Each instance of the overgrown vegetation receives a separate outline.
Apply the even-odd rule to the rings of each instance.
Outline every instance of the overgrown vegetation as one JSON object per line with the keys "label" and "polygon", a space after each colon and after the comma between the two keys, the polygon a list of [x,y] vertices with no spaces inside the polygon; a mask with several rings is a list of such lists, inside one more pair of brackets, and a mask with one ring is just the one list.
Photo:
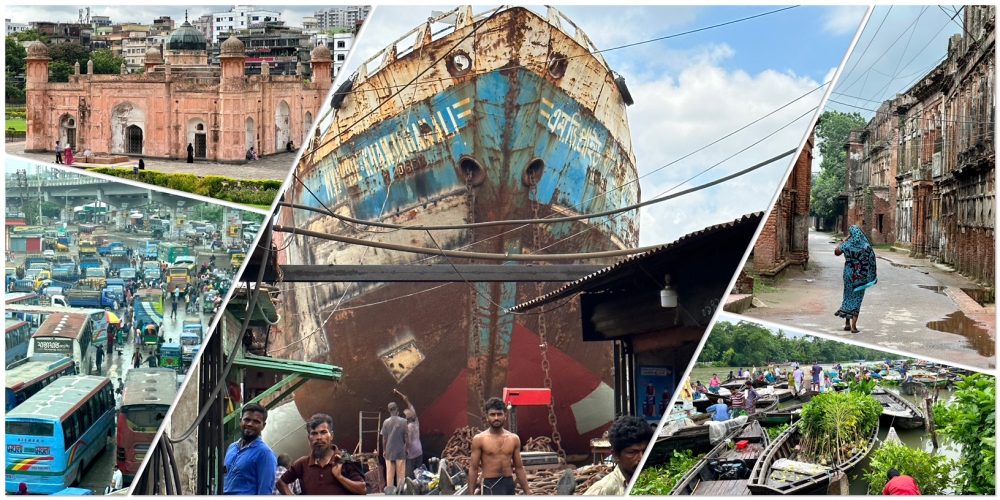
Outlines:
{"label": "overgrown vegetation", "polygon": [[918,449],[911,448],[899,442],[886,443],[872,453],[868,468],[865,473],[865,478],[869,485],[870,492],[874,494],[880,493],[887,482],[887,473],[889,469],[896,469],[901,474],[913,477],[923,495],[938,495],[950,492],[953,488],[950,475],[954,465],[953,461],[942,455],[937,455]]}
{"label": "overgrown vegetation", "polygon": [[799,444],[800,452],[811,461],[822,465],[841,464],[868,444],[873,432],[877,428],[882,406],[870,395],[848,392],[830,392],[817,395],[804,405],[799,426],[802,436]]}
{"label": "overgrown vegetation", "polygon": [[117,168],[96,168],[91,171],[154,185],[210,197],[221,200],[250,205],[262,205],[269,206],[277,195],[282,182],[275,180],[244,180],[215,176],[207,176],[201,177],[190,174],[173,174],[143,170],[135,175],[131,169]]}
{"label": "overgrown vegetation", "polygon": [[957,384],[953,400],[936,404],[933,409],[938,432],[961,445],[961,455],[959,463],[960,473],[955,493],[965,495],[995,495],[996,425],[996,390],[995,377],[977,374],[966,378]]}
{"label": "overgrown vegetation", "polygon": [[703,455],[693,456],[691,450],[674,451],[668,463],[663,465],[643,468],[630,493],[632,495],[667,495],[687,472],[696,465]]}
{"label": "overgrown vegetation", "polygon": [[732,323],[722,321],[715,325],[698,359],[699,362],[713,363],[719,366],[758,366],[773,362],[797,361],[801,363],[810,363],[815,360],[826,363],[847,360],[885,360],[885,353],[852,345],[806,336],[795,338],[785,337],[781,331],[776,333],[759,325],[744,322]]}
{"label": "overgrown vegetation", "polygon": [[851,130],[865,127],[867,121],[858,113],[845,113],[837,111],[826,111],[821,116],[816,129],[817,142],[822,158],[820,173],[813,184],[811,192],[810,210],[812,214],[824,218],[832,218],[838,215],[837,198],[844,189],[846,176],[847,154],[845,149]]}

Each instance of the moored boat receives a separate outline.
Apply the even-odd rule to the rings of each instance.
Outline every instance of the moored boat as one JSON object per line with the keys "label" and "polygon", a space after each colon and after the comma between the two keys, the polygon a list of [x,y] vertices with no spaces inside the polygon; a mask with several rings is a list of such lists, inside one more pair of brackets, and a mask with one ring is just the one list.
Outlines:
{"label": "moored boat", "polygon": [[880,420],[882,424],[903,429],[915,429],[922,428],[926,422],[923,414],[915,404],[891,390],[885,389],[877,386],[871,395],[883,406],[883,410]]}
{"label": "moored boat", "polygon": [[717,445],[682,478],[670,493],[672,495],[708,495],[713,496],[736,495],[749,495],[750,493],[746,486],[756,460],[762,455],[769,442],[768,435],[757,421],[750,421]]}
{"label": "moored boat", "polygon": [[790,495],[821,494],[825,493],[833,477],[840,472],[848,473],[870,452],[877,440],[879,428],[876,424],[865,445],[857,450],[840,464],[823,465],[797,460],[798,445],[801,439],[800,423],[798,421],[771,442],[752,470],[750,479],[747,487],[753,495]]}

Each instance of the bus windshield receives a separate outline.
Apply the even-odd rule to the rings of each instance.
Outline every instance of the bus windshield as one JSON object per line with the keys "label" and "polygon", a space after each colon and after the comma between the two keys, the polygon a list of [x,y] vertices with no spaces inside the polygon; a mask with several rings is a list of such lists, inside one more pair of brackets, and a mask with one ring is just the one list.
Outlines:
{"label": "bus windshield", "polygon": [[147,429],[154,432],[160,427],[165,417],[166,412],[169,407],[166,405],[135,405],[122,408],[130,427],[134,430]]}
{"label": "bus windshield", "polygon": [[5,431],[7,435],[41,436],[50,437],[54,435],[54,427],[53,423],[15,420],[14,421],[8,420],[5,423]]}

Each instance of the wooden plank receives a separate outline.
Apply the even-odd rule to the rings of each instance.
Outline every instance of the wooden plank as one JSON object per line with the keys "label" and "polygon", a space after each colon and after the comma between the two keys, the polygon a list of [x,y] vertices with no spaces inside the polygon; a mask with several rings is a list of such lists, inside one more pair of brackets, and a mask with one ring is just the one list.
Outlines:
{"label": "wooden plank", "polygon": [[750,493],[747,487],[748,480],[720,480],[718,481],[704,481],[700,483],[693,492],[692,495],[701,496],[724,496],[749,495]]}
{"label": "wooden plank", "polygon": [[505,265],[459,264],[453,266],[446,264],[434,264],[430,265],[280,265],[281,281],[288,282],[459,282],[463,281],[478,282],[568,282],[575,281],[604,268],[606,266],[577,264],[532,265]]}

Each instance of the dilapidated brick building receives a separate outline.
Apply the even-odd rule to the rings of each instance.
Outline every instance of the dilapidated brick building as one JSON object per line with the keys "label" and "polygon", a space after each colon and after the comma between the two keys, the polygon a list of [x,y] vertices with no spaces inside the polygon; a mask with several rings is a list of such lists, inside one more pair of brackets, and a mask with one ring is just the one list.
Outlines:
{"label": "dilapidated brick building", "polygon": [[813,136],[810,135],[777,199],[775,204],[760,233],[753,249],[753,266],[757,274],[763,276],[775,276],[790,265],[798,264],[803,265],[808,262],[808,236],[810,221],[810,201]]}
{"label": "dilapidated brick building", "polygon": [[875,116],[864,129],[853,132],[846,147],[848,154],[846,189],[848,200],[845,217],[852,223],[863,223],[873,242],[908,248],[913,257],[927,257],[954,267],[960,272],[976,280],[993,283],[994,279],[995,215],[995,6],[966,6],[962,32],[950,38],[945,59],[910,88],[879,106]]}

